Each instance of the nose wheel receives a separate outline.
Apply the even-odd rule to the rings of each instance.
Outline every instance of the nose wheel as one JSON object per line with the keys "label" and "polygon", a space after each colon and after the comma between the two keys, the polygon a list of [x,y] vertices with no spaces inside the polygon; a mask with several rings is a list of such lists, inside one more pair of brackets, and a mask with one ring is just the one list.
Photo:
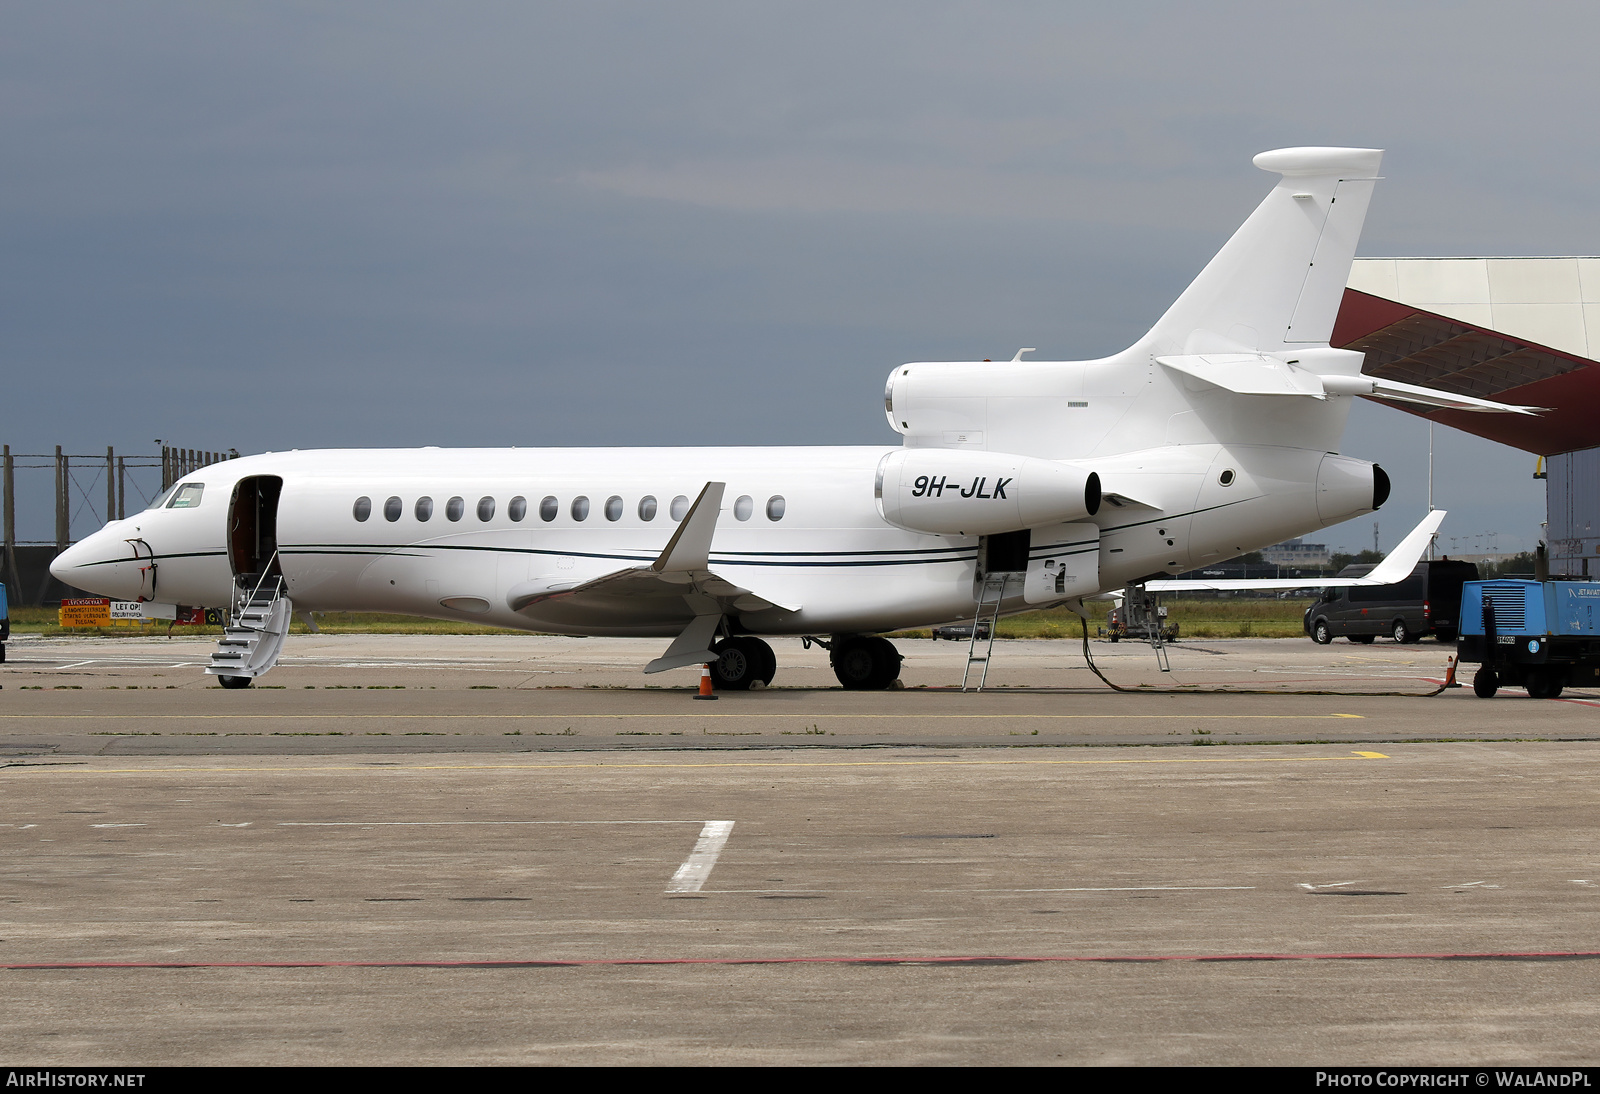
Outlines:
{"label": "nose wheel", "polygon": [[253,678],[246,676],[237,676],[219,675],[217,678],[221,687],[225,689],[236,689],[249,688],[253,682]]}

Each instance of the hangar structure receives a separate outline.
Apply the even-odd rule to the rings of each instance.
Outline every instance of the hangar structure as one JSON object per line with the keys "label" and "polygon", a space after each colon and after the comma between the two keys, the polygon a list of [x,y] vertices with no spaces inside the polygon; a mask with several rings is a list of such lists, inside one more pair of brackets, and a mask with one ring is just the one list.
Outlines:
{"label": "hangar structure", "polygon": [[1364,374],[1482,398],[1550,409],[1537,416],[1483,414],[1374,399],[1402,410],[1545,458],[1550,573],[1574,576],[1600,575],[1600,257],[1458,257],[1454,258],[1372,258],[1355,260],[1330,344],[1365,353]]}

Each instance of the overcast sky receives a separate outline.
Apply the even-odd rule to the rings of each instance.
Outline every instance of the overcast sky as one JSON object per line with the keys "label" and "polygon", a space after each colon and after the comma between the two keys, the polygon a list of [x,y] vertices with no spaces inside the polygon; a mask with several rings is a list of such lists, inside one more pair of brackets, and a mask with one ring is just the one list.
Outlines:
{"label": "overcast sky", "polygon": [[[1124,348],[1154,320],[1272,185],[1250,157],[1285,144],[1353,144],[1388,148],[1360,255],[1600,254],[1600,146],[1593,140],[1600,10],[1591,4],[795,3],[22,3],[0,2],[0,351],[4,356],[3,438],[16,451],[151,451],[151,440],[240,452],[325,446],[897,443],[880,410],[884,376],[900,361],[1000,357],[1033,345],[1040,359],[1081,359]],[[1436,503],[1453,511],[1445,535],[1498,532],[1501,547],[1531,547],[1544,511],[1531,457],[1440,428]],[[1344,451],[1385,463],[1398,489],[1380,517],[1387,549],[1425,508],[1426,423],[1362,403]],[[21,536],[50,537],[49,473],[31,472]],[[1370,519],[1313,537],[1353,548],[1371,545]]]}

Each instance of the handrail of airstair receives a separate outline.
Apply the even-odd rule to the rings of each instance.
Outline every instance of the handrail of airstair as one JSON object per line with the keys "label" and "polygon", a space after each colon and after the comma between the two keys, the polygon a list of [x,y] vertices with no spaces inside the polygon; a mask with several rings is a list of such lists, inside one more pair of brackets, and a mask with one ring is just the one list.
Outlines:
{"label": "handrail of airstair", "polygon": [[[255,601],[255,597],[265,583],[270,573],[272,565],[278,560],[279,553],[276,548],[269,558],[255,586],[243,600],[239,614],[242,614],[243,608],[248,606]],[[281,573],[274,578],[281,584],[283,579]]]}

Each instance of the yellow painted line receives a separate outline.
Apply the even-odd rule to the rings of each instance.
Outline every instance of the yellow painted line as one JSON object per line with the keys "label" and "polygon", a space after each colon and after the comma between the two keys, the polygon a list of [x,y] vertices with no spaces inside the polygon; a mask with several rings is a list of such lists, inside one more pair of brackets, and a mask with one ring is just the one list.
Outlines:
{"label": "yellow painted line", "polygon": [[920,721],[937,720],[1208,720],[1229,721],[1252,720],[1323,720],[1337,718],[1365,718],[1355,714],[1283,714],[1195,716],[1163,714],[961,714],[781,713],[602,713],[414,714],[377,712],[366,714],[299,713],[288,711],[280,714],[38,714],[0,714],[0,720],[44,721],[49,720],[141,721],[272,720],[316,721],[329,720],[575,720],[765,718],[811,719],[834,718],[898,720],[913,719]]}
{"label": "yellow painted line", "polygon": [[382,774],[401,774],[414,771],[636,769],[783,768],[841,768],[955,766],[1073,766],[1163,764],[1325,762],[1388,758],[1380,753],[1356,752],[1343,756],[1199,757],[1175,757],[1108,759],[992,759],[962,760],[790,761],[763,762],[755,761],[718,762],[506,764],[443,764],[378,767],[372,764],[305,767],[149,767],[129,769],[76,767],[71,768],[38,766],[6,768],[4,774],[32,773],[74,775],[224,772],[313,773],[335,771],[357,771]]}

